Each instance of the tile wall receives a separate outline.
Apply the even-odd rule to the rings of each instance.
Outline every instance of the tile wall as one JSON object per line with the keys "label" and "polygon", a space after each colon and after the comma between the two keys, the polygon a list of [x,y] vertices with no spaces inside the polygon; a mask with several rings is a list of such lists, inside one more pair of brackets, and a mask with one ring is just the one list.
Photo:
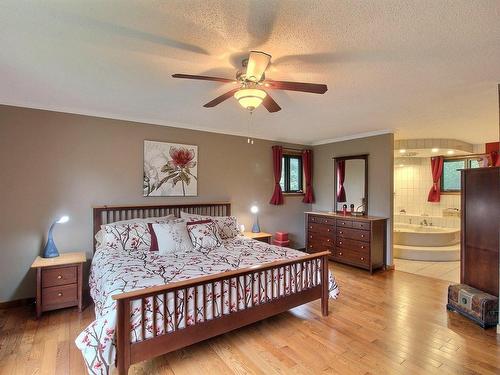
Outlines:
{"label": "tile wall", "polygon": [[[460,195],[441,195],[441,202],[437,203],[433,203],[427,202],[427,197],[432,184],[432,180],[430,162],[430,158],[412,158],[411,163],[402,166],[395,164],[394,185],[394,218],[396,223],[400,222],[405,223],[420,224],[424,219],[436,226],[460,228],[460,217],[443,217],[443,209],[450,208],[456,208],[460,209]],[[400,214],[400,210],[405,210],[407,214]]]}

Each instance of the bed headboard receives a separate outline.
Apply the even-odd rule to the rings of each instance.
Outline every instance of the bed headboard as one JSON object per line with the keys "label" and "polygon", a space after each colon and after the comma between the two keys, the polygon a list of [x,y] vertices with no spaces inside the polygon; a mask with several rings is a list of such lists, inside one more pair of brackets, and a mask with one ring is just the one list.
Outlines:
{"label": "bed headboard", "polygon": [[155,205],[133,206],[102,206],[93,208],[93,249],[95,253],[96,245],[95,236],[100,229],[101,225],[123,220],[138,218],[159,217],[174,214],[176,217],[180,217],[180,212],[182,211],[194,214],[214,216],[227,216],[231,215],[231,204],[228,202],[216,202],[214,203],[180,204],[168,205]]}

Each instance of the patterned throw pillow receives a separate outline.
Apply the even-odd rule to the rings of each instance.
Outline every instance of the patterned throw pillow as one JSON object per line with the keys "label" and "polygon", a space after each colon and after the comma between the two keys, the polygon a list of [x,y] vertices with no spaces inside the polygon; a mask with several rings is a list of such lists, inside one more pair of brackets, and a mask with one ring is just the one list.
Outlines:
{"label": "patterned throw pillow", "polygon": [[151,237],[147,223],[143,222],[131,222],[133,223],[117,224],[108,224],[102,226],[103,235],[102,238],[102,243],[104,246],[119,250],[149,250],[151,241]]}
{"label": "patterned throw pillow", "polygon": [[201,221],[197,221],[189,222],[186,224],[189,235],[194,249],[204,252],[209,251],[222,245],[222,242],[217,230],[215,223],[211,220],[203,220]]}
{"label": "patterned throw pillow", "polygon": [[189,222],[204,220],[211,220],[215,223],[218,232],[221,239],[228,239],[233,238],[240,235],[237,219],[235,216],[208,216],[192,214],[181,211],[181,218],[185,219]]}
{"label": "patterned throw pillow", "polygon": [[172,220],[162,223],[148,223],[151,234],[151,244],[150,251],[159,251],[159,254],[164,255],[175,252],[192,250],[193,248],[189,234],[186,227],[186,221],[182,219],[175,219],[177,220]]}

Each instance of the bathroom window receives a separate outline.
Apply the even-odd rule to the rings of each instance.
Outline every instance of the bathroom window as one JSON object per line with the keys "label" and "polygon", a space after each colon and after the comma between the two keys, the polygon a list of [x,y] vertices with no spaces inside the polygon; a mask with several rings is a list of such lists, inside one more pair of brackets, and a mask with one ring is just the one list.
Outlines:
{"label": "bathroom window", "polygon": [[461,188],[461,176],[460,169],[476,168],[480,167],[479,162],[477,157],[473,158],[460,158],[444,159],[443,164],[443,171],[441,181],[441,191],[444,193],[456,193],[460,192]]}
{"label": "bathroom window", "polygon": [[301,155],[283,155],[282,162],[282,172],[280,184],[282,189],[283,193],[303,193],[303,178],[302,159]]}

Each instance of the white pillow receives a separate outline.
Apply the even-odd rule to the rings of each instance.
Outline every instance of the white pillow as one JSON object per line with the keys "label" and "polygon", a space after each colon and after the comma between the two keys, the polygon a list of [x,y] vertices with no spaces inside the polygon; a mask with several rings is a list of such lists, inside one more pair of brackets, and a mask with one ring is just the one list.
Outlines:
{"label": "white pillow", "polygon": [[172,220],[162,223],[153,223],[152,226],[157,241],[159,254],[164,255],[175,252],[193,250],[193,246],[186,227],[186,221],[182,219],[175,219],[177,220]]}
{"label": "white pillow", "polygon": [[181,218],[186,219],[188,222],[204,220],[212,220],[215,224],[217,228],[218,233],[221,239],[229,239],[240,235],[240,232],[236,216],[209,216],[193,214],[181,211]]}
{"label": "white pillow", "polygon": [[166,216],[160,217],[137,218],[130,219],[113,222],[101,225],[101,229],[105,229],[103,227],[107,225],[118,225],[122,224],[141,223],[153,223],[167,221],[176,219],[175,215],[171,214]]}

